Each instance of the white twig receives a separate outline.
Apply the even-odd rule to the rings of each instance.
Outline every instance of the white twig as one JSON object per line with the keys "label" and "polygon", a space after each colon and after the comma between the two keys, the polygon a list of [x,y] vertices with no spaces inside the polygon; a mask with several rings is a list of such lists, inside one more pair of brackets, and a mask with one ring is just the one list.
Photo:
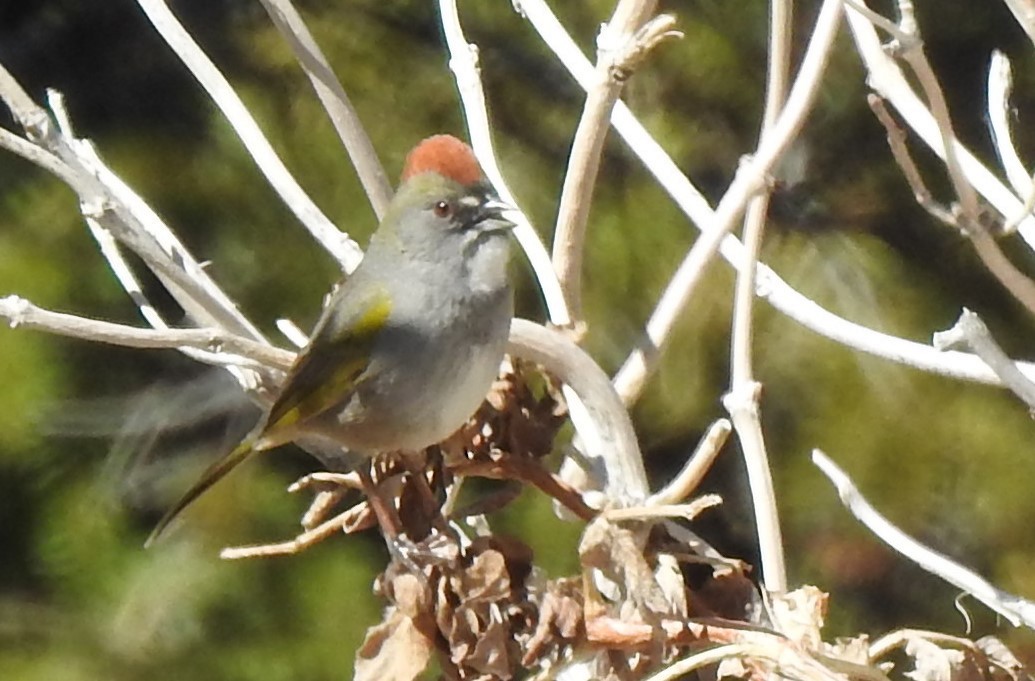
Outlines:
{"label": "white twig", "polygon": [[846,474],[821,451],[817,449],[812,452],[812,461],[836,487],[843,503],[853,516],[884,542],[920,567],[967,592],[1016,626],[1023,624],[1035,629],[1035,602],[1005,592],[995,587],[979,575],[942,554],[922,544],[902,531],[883,516],[864,498]]}
{"label": "white twig", "polygon": [[821,9],[800,69],[787,101],[776,122],[761,140],[755,154],[742,165],[717,207],[711,220],[700,224],[702,233],[671,279],[648,322],[645,340],[628,358],[614,379],[620,394],[627,399],[640,394],[656,363],[653,359],[668,340],[675,322],[684,309],[706,266],[713,258],[721,243],[743,211],[748,200],[764,185],[768,173],[793,140],[812,104],[842,15],[842,0],[825,0]]}
{"label": "white twig", "polygon": [[994,51],[989,65],[988,86],[988,111],[993,140],[1001,164],[1013,189],[1018,196],[1025,197],[1022,211],[1013,216],[1008,216],[1002,231],[1012,232],[1018,223],[1035,208],[1035,178],[1031,177],[1016,149],[1012,136],[1009,99],[1012,86],[1012,76],[1010,63],[1005,54],[999,51]]}
{"label": "white twig", "polygon": [[204,353],[191,355],[202,361],[219,366],[239,365],[286,370],[293,361],[294,353],[282,350],[217,329],[146,329],[96,320],[45,310],[16,295],[0,298],[0,318],[7,320],[11,328],[22,328],[38,330],[64,336],[128,347],[147,349],[173,349],[192,348]]}
{"label": "white twig", "polygon": [[357,244],[334,226],[297,183],[264,136],[254,119],[223,75],[179,22],[163,0],[136,0],[155,28],[213,100],[235,131],[263,174],[287,206],[318,242],[340,262],[345,271],[352,272],[363,256]]}
{"label": "white twig", "polygon": [[[633,71],[633,66],[625,63],[635,50],[638,54],[637,41],[653,44],[660,41],[659,35],[666,35],[675,19],[665,14],[646,24],[656,5],[656,0],[620,0],[609,22],[601,26],[597,41],[598,60],[595,70],[595,86],[589,90],[573,140],[559,205],[552,252],[554,268],[564,290],[573,318],[577,322],[583,319],[581,299],[582,255],[593,193],[608,132],[610,114],[624,86],[626,78],[618,75]],[[654,33],[641,36],[637,29],[654,25]]]}
{"label": "white twig", "polygon": [[[868,82],[871,88],[892,104],[905,121],[940,158],[945,159],[945,149],[942,143],[942,134],[935,118],[913,90],[896,63],[883,49],[874,27],[867,17],[849,6],[846,15],[858,50],[869,72]],[[957,139],[953,144],[959,168],[971,186],[1001,213],[1006,216],[1020,215],[1023,203],[1005,186],[964,146]],[[1035,217],[1028,215],[1018,225],[1019,232],[1030,248],[1035,248]]]}
{"label": "white twig", "polygon": [[[480,78],[477,47],[467,42],[460,23],[455,0],[438,0],[439,12],[450,56],[449,67],[454,74],[463,105],[472,146],[485,173],[502,200],[517,208],[518,204],[506,183],[498,165],[493,147],[485,100]],[[507,216],[517,224],[514,233],[534,272],[545,300],[549,317],[553,325],[568,327],[572,320],[561,288],[553,269],[549,254],[531,223],[522,211],[516,209]]]}
{"label": "white twig", "polygon": [[[928,345],[879,332],[841,317],[825,309],[790,286],[770,268],[760,262],[757,266],[757,294],[786,316],[816,333],[848,347],[923,371],[958,379],[1001,386],[1001,382],[980,358],[968,353],[941,352]],[[623,103],[618,101],[610,119],[620,135],[673,200],[695,224],[706,224],[714,220],[714,213],[704,197]],[[519,9],[583,89],[590,88],[593,67],[543,0],[520,0]],[[720,251],[726,261],[735,266],[744,261],[743,245],[731,235],[723,239]],[[1024,373],[1035,379],[1035,363],[1017,363]],[[1021,207],[1014,196],[1012,206]],[[1007,195],[1010,191],[999,185]]]}
{"label": "white twig", "polygon": [[[204,326],[220,326],[233,333],[258,339],[263,337],[236,309],[233,303],[210,279],[191,255],[173,236],[163,240],[162,230],[169,231],[147,206],[105,167],[89,144],[63,134],[43,109],[29,97],[9,72],[0,63],[0,97],[26,132],[28,142],[4,131],[0,135],[0,144],[55,173],[78,195],[84,217],[91,219],[137,253],[164,283],[188,313]],[[61,107],[61,98],[52,91],[49,96],[57,119],[70,130],[70,124]],[[46,151],[41,153],[30,152],[28,145],[37,145]]]}
{"label": "white twig", "polygon": [[[778,509],[769,460],[761,425],[759,398],[762,386],[755,381],[752,364],[753,317],[756,269],[765,229],[769,200],[768,187],[748,202],[743,225],[744,261],[738,268],[731,335],[731,352],[730,389],[723,399],[737,433],[746,467],[758,534],[763,581],[769,593],[784,593],[787,589],[786,568]],[[776,124],[784,102],[789,74],[792,20],[792,6],[787,0],[773,0],[770,4],[770,26],[766,97],[760,132],[760,146]]]}
{"label": "white twig", "polygon": [[[139,195],[110,170],[89,141],[77,138],[61,94],[53,90],[47,90],[47,97],[63,142],[83,170],[96,179],[108,194],[108,198],[91,200],[80,194],[84,218],[101,251],[119,282],[138,308],[144,319],[156,329],[169,328],[144,295],[141,286],[122,256],[111,227],[116,226],[125,243],[143,245],[139,237],[150,237],[160,250],[160,255],[151,251],[151,242],[135,251],[150,265],[157,256],[182,269],[190,282],[205,292],[215,304],[207,306],[198,301],[196,292],[188,292],[174,279],[165,274],[162,267],[152,267],[156,274],[180,305],[201,324],[218,324],[235,333],[244,334],[258,341],[264,341],[263,336],[236,308],[233,302],[208,277],[172,231]],[[112,203],[112,210],[132,216],[132,220],[113,221],[105,218],[107,211],[91,209],[100,200]],[[253,386],[256,378],[231,370],[243,386]],[[188,355],[193,352],[188,348],[184,348]]]}
{"label": "white twig", "polygon": [[996,374],[1005,386],[1024,402],[1031,410],[1035,410],[1035,383],[1023,374],[995,341],[987,327],[977,314],[968,309],[964,308],[959,319],[951,329],[934,334],[933,343],[936,348],[945,349],[962,346],[968,348],[983,360]]}
{"label": "white twig", "polygon": [[731,423],[725,419],[719,419],[711,425],[682,469],[665,487],[651,495],[645,502],[644,506],[656,506],[676,504],[689,497],[700,483],[714,462],[731,432]]}
{"label": "white twig", "polygon": [[577,394],[583,407],[595,426],[592,430],[602,441],[599,447],[607,471],[606,490],[608,498],[619,505],[641,504],[649,495],[648,483],[635,433],[627,411],[603,370],[567,335],[523,319],[514,319],[511,328],[508,352],[542,365]]}
{"label": "white twig", "polygon": [[1032,192],[1032,181],[1029,173],[1018,155],[1012,136],[1012,129],[1009,122],[1010,114],[1010,105],[1009,100],[1012,87],[1012,72],[1009,58],[997,49],[992,55],[989,66],[987,91],[989,120],[994,142],[999,159],[1014,190],[1020,196],[1025,196]]}
{"label": "white twig", "polygon": [[383,217],[392,196],[392,189],[371,141],[342,85],[335,75],[328,61],[290,0],[260,0],[275,25],[292,50],[311,83],[347,151],[376,216],[379,220]]}

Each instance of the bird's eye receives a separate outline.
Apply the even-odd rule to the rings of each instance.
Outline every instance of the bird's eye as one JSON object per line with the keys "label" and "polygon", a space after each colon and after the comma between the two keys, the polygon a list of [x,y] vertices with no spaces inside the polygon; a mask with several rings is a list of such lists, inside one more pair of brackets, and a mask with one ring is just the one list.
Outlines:
{"label": "bird's eye", "polygon": [[452,207],[447,201],[439,201],[433,206],[433,211],[437,217],[442,218],[448,217],[452,212]]}

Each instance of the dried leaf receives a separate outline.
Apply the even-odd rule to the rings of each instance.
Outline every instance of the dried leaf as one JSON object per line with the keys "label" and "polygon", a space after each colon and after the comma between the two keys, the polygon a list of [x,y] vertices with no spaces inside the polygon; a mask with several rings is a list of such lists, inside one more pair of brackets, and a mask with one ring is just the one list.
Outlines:
{"label": "dried leaf", "polygon": [[911,637],[906,645],[905,652],[914,658],[915,669],[904,674],[915,681],[968,681],[972,678],[981,678],[979,673],[976,677],[971,674],[973,665],[968,665],[968,656],[961,650],[942,648],[931,642],[919,637]]}
{"label": "dried leaf", "polygon": [[827,594],[814,586],[806,585],[791,592],[780,595],[772,595],[770,601],[770,611],[776,630],[810,651],[817,651],[821,649],[822,643],[821,631],[824,624],[828,598]]}
{"label": "dried leaf", "polygon": [[395,610],[380,624],[369,629],[363,644],[357,652],[354,677],[358,681],[409,681],[417,678],[426,667],[431,658],[432,644],[417,628],[412,620]]}

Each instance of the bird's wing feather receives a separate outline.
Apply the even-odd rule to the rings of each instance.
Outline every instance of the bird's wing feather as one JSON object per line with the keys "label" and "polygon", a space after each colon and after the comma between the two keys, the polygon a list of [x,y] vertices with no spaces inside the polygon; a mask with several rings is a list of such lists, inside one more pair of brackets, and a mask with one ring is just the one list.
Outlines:
{"label": "bird's wing feather", "polygon": [[355,289],[350,292],[340,291],[336,294],[348,294],[351,304],[343,311],[332,303],[316,328],[310,342],[297,360],[281,393],[269,412],[263,436],[275,436],[277,431],[288,429],[300,422],[310,419],[343,402],[367,377],[372,348],[378,334],[384,326],[391,311],[391,300],[384,288],[376,287],[359,300],[354,299]]}
{"label": "bird's wing feather", "polygon": [[278,435],[283,435],[292,425],[310,418],[340,403],[368,377],[370,351],[377,334],[384,325],[391,310],[390,298],[382,288],[371,287],[371,293],[358,299],[348,298],[348,304],[343,306],[332,303],[318,325],[309,344],[296,361],[289,378],[262,428],[248,436],[231,452],[211,465],[198,480],[161,519],[144,545],[151,545],[178,515],[198,497],[253,453],[277,445]]}

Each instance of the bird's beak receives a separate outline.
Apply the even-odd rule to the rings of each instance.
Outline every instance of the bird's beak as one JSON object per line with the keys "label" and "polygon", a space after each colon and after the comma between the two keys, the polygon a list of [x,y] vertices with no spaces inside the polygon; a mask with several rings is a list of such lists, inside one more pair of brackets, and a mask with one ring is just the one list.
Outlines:
{"label": "bird's beak", "polygon": [[507,231],[512,229],[516,226],[515,221],[520,214],[516,207],[494,196],[487,199],[479,208],[478,222],[483,222],[487,220],[491,220],[495,223],[492,230]]}

